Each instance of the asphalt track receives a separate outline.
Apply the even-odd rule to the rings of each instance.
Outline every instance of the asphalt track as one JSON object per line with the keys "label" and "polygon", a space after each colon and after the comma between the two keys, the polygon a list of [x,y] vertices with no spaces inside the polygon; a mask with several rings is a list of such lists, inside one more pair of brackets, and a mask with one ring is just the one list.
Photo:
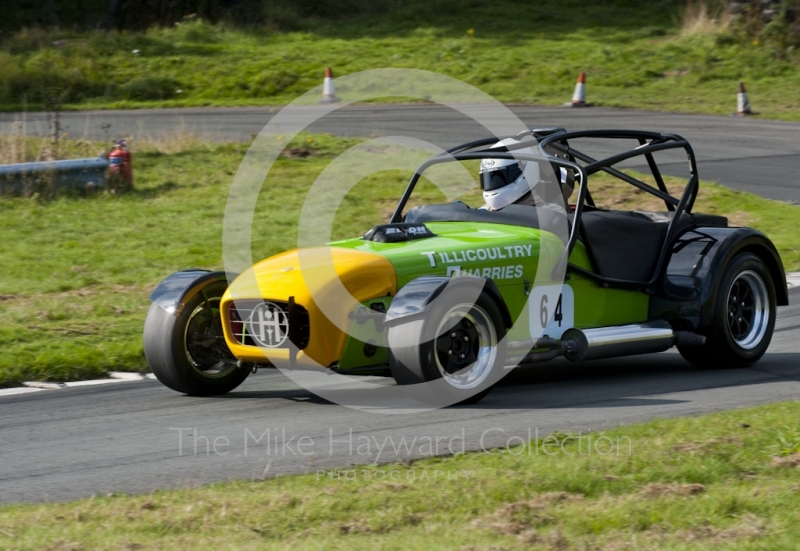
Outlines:
{"label": "asphalt track", "polygon": [[[490,450],[555,431],[588,431],[653,419],[697,414],[800,398],[799,290],[790,291],[791,306],[779,309],[777,330],[768,354],[753,369],[708,371],[691,368],[676,352],[580,364],[557,361],[538,368],[515,371],[479,405],[408,415],[386,415],[360,412],[326,402],[293,384],[277,371],[265,371],[250,377],[240,388],[224,397],[202,399],[180,396],[152,380],[50,390],[0,397],[0,503],[57,501],[108,493],[141,493],[163,488],[178,488],[231,479],[254,479],[305,472],[326,476],[329,469],[470,450]],[[534,107],[512,107],[529,126],[563,126],[571,129],[634,128],[680,133],[691,140],[700,160],[700,177],[716,179],[732,187],[787,201],[800,201],[798,124],[759,120],[596,109],[577,110]],[[247,140],[270,119],[269,108],[113,112],[65,113],[63,122],[72,137],[104,138],[100,123],[110,123],[109,135],[169,135],[179,128],[211,138]],[[425,139],[444,147],[486,134],[479,127],[441,108],[429,106],[363,106],[343,110],[320,121],[309,130],[364,136],[402,135]],[[29,114],[25,130],[30,133],[46,129],[38,115]],[[13,113],[0,115],[0,132],[9,132]]]}
{"label": "asphalt track", "polygon": [[[751,118],[709,116],[599,108],[578,109],[534,106],[510,106],[513,112],[529,127],[559,126],[572,130],[608,128],[635,129],[677,133],[687,138],[693,146],[698,159],[700,179],[716,180],[732,188],[783,201],[800,202],[800,124]],[[104,140],[126,136],[137,138],[164,138],[190,132],[206,139],[248,141],[259,132],[279,108],[188,108],[184,109],[62,112],[61,124],[70,137]],[[476,122],[444,106],[432,105],[356,105],[339,109],[317,121],[308,130],[350,136],[407,136],[429,141],[444,147],[487,136],[487,131]],[[29,134],[46,135],[50,126],[44,113],[0,113],[0,134],[23,130]],[[681,154],[662,160],[671,162],[664,166],[666,173],[682,176],[686,174],[685,162]],[[474,112],[485,112],[485,108],[475,105]],[[306,108],[313,112],[316,106]]]}
{"label": "asphalt track", "polygon": [[[490,450],[555,431],[588,431],[654,419],[699,414],[800,398],[800,345],[796,336],[800,321],[800,289],[791,290],[791,306],[779,308],[776,334],[767,355],[753,368],[736,370],[701,370],[690,367],[676,352],[578,364],[555,362],[535,369],[515,370],[479,405],[403,415],[366,413],[331,404],[290,383],[281,373],[271,369],[251,376],[239,389],[223,397],[201,399],[182,396],[152,380],[44,391],[0,398],[0,503],[66,500],[104,493],[142,493],[161,488],[191,487],[214,481],[263,478],[293,473],[309,473],[329,477],[325,470],[470,450]],[[635,441],[619,443],[620,460],[637,451]],[[416,476],[436,476],[412,466]],[[371,476],[363,466],[351,476]]]}

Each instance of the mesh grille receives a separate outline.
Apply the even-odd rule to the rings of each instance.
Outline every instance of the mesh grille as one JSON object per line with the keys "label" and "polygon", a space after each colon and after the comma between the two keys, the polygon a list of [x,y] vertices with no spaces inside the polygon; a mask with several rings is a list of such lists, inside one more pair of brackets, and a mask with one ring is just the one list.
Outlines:
{"label": "mesh grille", "polygon": [[309,315],[305,308],[296,304],[278,301],[252,300],[237,300],[229,304],[229,322],[232,335],[236,342],[249,346],[259,346],[252,334],[252,328],[248,328],[248,322],[256,309],[261,305],[266,304],[277,306],[288,321],[288,340],[275,348],[287,348],[290,342],[296,347],[301,350],[308,346],[310,331]]}

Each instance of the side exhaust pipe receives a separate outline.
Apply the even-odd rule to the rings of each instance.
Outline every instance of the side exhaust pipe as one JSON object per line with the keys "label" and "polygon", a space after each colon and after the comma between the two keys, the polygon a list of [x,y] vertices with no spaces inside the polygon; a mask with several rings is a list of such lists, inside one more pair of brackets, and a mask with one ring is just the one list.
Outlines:
{"label": "side exhaust pipe", "polygon": [[669,349],[675,344],[676,336],[671,327],[666,321],[653,321],[644,323],[621,326],[616,326],[585,330],[571,329],[564,333],[561,341],[571,341],[579,343],[575,353],[566,356],[569,360],[576,361],[661,352]]}
{"label": "side exhaust pipe", "polygon": [[567,330],[560,339],[542,338],[532,341],[509,342],[509,363],[517,365],[534,364],[562,356],[571,361],[578,361],[661,352],[669,349],[679,340],[692,343],[703,341],[704,337],[691,333],[674,332],[667,321],[654,321],[644,323],[621,326],[615,326],[584,330],[574,329]]}

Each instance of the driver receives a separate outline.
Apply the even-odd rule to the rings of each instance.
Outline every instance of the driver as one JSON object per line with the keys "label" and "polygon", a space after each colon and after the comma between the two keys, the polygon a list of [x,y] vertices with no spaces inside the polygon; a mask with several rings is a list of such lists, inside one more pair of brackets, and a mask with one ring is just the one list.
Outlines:
{"label": "driver", "polygon": [[[535,193],[534,190],[540,181],[539,163],[532,161],[519,161],[515,159],[482,159],[479,172],[481,187],[485,204],[481,209],[492,211],[500,210],[511,204],[535,206],[551,202]],[[571,193],[574,183],[568,181],[566,171],[562,168],[557,170],[565,202]],[[520,144],[519,140],[508,138],[496,143],[492,148],[507,147]],[[516,150],[524,153],[534,153],[530,148]]]}

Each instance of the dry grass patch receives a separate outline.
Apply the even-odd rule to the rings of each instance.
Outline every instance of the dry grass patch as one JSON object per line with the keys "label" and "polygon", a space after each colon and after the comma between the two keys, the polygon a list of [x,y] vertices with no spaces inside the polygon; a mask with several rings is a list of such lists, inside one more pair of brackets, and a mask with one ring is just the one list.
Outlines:
{"label": "dry grass patch", "polygon": [[732,436],[726,437],[717,437],[701,442],[682,442],[672,447],[673,451],[680,453],[694,452],[708,450],[716,447],[719,445],[742,445],[742,440],[740,437]]}
{"label": "dry grass patch", "polygon": [[360,521],[356,522],[352,522],[343,524],[339,526],[339,534],[364,534],[372,532],[372,529],[366,524]]}
{"label": "dry grass patch", "polygon": [[754,515],[748,513],[739,524],[728,528],[722,529],[707,525],[700,525],[687,530],[680,530],[676,532],[674,537],[679,541],[686,542],[705,542],[719,545],[744,539],[751,539],[761,537],[765,535],[767,531],[766,527],[763,521]]}
{"label": "dry grass patch", "polygon": [[649,193],[640,190],[629,184],[607,175],[599,174],[590,177],[588,187],[597,207],[613,210],[627,210],[660,211],[666,210],[664,201]]}
{"label": "dry grass patch", "polygon": [[[562,504],[569,504],[583,501],[583,495],[563,492],[550,492],[534,495],[529,499],[506,504],[488,515],[474,519],[470,524],[472,527],[488,530],[505,536],[515,536],[524,543],[533,543],[543,541],[542,536],[538,533],[537,528],[553,523],[556,519],[545,511],[550,508]],[[549,534],[548,538],[552,539],[554,534]],[[560,532],[556,540],[560,541]]]}
{"label": "dry grass patch", "polygon": [[800,468],[800,453],[796,453],[791,455],[783,457],[773,457],[771,461],[771,466],[778,468]]}
{"label": "dry grass patch", "polygon": [[672,530],[667,526],[656,524],[650,527],[633,538],[628,539],[621,533],[601,547],[605,551],[617,551],[628,550],[673,548],[676,543],[683,548],[688,544],[690,549],[714,549],[718,546],[734,543],[739,541],[764,537],[769,532],[763,520],[750,513],[741,516],[741,522],[726,528],[720,528],[704,522],[687,529]]}
{"label": "dry grass patch", "polygon": [[728,10],[728,2],[724,0],[689,0],[681,16],[681,35],[686,36],[698,35],[704,36],[723,33],[729,30],[734,19]]}
{"label": "dry grass patch", "polygon": [[706,491],[706,486],[699,484],[672,484],[650,483],[640,490],[640,495],[647,498],[659,498],[669,496],[683,496],[683,497],[695,495]]}
{"label": "dry grass patch", "polygon": [[282,154],[284,157],[291,158],[306,158],[311,155],[311,151],[308,149],[300,147],[293,147],[285,150]]}
{"label": "dry grass patch", "polygon": [[27,130],[22,121],[18,120],[12,123],[10,133],[0,135],[0,165],[33,162],[60,160],[74,158],[88,158],[100,156],[106,152],[107,147],[103,143],[95,142],[85,139],[68,139],[65,132],[56,133],[52,127],[47,129],[45,136],[32,136],[27,134]]}
{"label": "dry grass patch", "polygon": [[124,136],[129,142],[128,146],[140,152],[155,152],[167,155],[179,153],[194,149],[214,147],[210,144],[217,144],[229,141],[224,134],[218,132],[200,131],[196,128],[189,125],[183,118],[176,128],[168,132],[161,132],[157,135],[146,132],[144,128],[140,127],[135,135]]}

